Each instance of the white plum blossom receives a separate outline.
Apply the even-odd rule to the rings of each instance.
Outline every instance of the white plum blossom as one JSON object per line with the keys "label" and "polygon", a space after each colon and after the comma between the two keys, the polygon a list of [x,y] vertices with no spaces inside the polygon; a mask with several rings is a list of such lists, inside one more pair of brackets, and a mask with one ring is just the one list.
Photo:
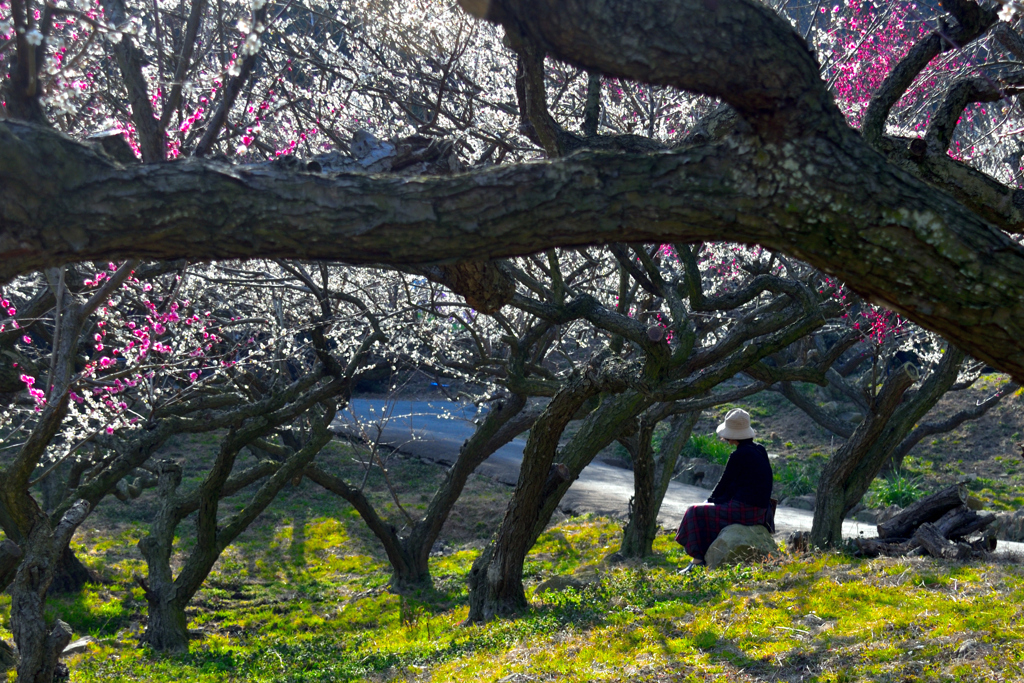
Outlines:
{"label": "white plum blossom", "polygon": [[1024,4],[1019,0],[1004,0],[998,15],[1000,20],[1006,22],[1014,22],[1024,11]]}
{"label": "white plum blossom", "polygon": [[258,35],[255,33],[250,33],[247,37],[241,51],[243,55],[248,56],[256,54],[259,50],[261,46],[261,42]]}

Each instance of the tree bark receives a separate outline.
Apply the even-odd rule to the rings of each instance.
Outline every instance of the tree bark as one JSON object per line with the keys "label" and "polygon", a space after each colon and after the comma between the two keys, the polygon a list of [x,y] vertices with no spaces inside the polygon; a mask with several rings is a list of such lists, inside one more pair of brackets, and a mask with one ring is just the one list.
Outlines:
{"label": "tree bark", "polygon": [[174,597],[173,584],[154,583],[146,590],[148,623],[142,640],[155,650],[162,652],[187,652],[189,642],[185,607],[188,601],[183,604]]}
{"label": "tree bark", "polygon": [[182,477],[181,467],[172,461],[157,462],[158,492],[161,503],[147,535],[138,542],[138,547],[147,564],[147,580],[138,580],[144,589],[148,607],[148,621],[143,640],[159,651],[184,652],[188,649],[187,624],[183,607],[174,606],[176,594],[170,562],[173,548],[174,534],[182,513],[177,493]]}
{"label": "tree bark", "polygon": [[[603,376],[593,368],[588,368],[585,374],[572,381],[555,396],[533,426],[525,448],[518,482],[495,541],[484,550],[474,563],[469,575],[470,601],[469,622],[484,622],[499,616],[511,616],[528,605],[522,582],[522,565],[527,553],[539,534],[537,527],[545,524],[553,509],[548,507],[553,499],[556,503],[567,486],[547,486],[560,437],[566,425],[586,400],[620,381],[609,375]],[[579,471],[572,471],[565,479],[574,479]]]}
{"label": "tree bark", "polygon": [[941,559],[961,559],[970,555],[970,547],[965,544],[956,544],[944,537],[931,523],[925,522],[918,527],[911,541],[921,546],[932,556]]}
{"label": "tree bark", "polygon": [[656,527],[657,513],[654,504],[656,473],[657,468],[652,450],[651,440],[655,425],[646,424],[630,439],[628,449],[633,462],[634,494],[630,500],[629,519],[623,530],[623,537],[619,553],[628,558],[638,558],[647,556],[653,553],[653,536],[648,532],[652,525]]}
{"label": "tree bark", "polygon": [[69,626],[59,620],[48,625],[44,612],[45,599],[62,551],[66,547],[75,530],[88,514],[90,505],[80,500],[63,517],[56,528],[51,527],[45,515],[37,508],[36,521],[21,547],[25,554],[10,590],[12,598],[11,614],[12,630],[19,654],[17,670],[18,681],[27,681],[33,683],[50,683],[61,652],[70,640],[72,632]]}

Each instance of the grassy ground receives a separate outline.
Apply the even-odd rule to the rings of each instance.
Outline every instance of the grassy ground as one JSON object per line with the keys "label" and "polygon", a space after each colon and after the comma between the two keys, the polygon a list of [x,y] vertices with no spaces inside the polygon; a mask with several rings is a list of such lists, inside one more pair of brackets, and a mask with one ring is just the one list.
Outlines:
{"label": "grassy ground", "polygon": [[[608,566],[601,560],[619,547],[620,525],[605,519],[569,519],[550,529],[530,554],[524,570],[533,608],[521,618],[468,627],[460,625],[467,615],[465,577],[479,548],[499,523],[508,488],[476,477],[445,533],[446,550],[431,560],[436,590],[414,598],[387,593],[388,570],[382,553],[349,507],[306,482],[290,490],[224,556],[189,611],[190,627],[205,631],[186,655],[166,657],[138,645],[146,604],[131,575],[144,569],[134,544],[144,533],[148,495],[131,506],[110,505],[91,518],[76,544],[77,551],[106,581],[51,601],[52,614],[69,621],[78,636],[90,634],[99,640],[87,653],[70,658],[71,681],[407,681],[893,681],[991,681],[1024,679],[1024,568],[1014,562],[959,564],[918,558],[861,560],[838,554],[786,557],[758,566],[678,574],[687,559],[667,535],[657,538],[656,555],[643,564]],[[396,459],[389,463],[389,479],[409,512],[421,506],[442,472],[434,466]],[[325,463],[335,471],[359,474],[361,453],[333,444]],[[570,573],[590,583],[580,591],[534,593],[544,579]],[[379,472],[373,472],[366,485],[399,525],[402,517],[386,493]],[[0,595],[0,637],[10,640],[9,597]],[[178,453],[196,453],[215,444],[181,440]]]}

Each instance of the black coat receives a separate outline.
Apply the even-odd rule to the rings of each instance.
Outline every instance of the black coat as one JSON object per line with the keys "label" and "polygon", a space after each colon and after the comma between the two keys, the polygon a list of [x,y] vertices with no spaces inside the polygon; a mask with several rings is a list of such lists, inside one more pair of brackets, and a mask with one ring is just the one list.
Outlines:
{"label": "black coat", "polygon": [[721,479],[709,498],[709,502],[723,504],[734,499],[752,506],[763,508],[770,507],[773,479],[773,474],[766,449],[754,443],[751,438],[739,442],[735,450],[730,456]]}

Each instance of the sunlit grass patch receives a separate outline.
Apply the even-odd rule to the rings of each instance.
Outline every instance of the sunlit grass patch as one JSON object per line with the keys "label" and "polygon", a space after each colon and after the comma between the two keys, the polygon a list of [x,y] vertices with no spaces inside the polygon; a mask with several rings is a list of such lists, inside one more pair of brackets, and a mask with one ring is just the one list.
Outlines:
{"label": "sunlit grass patch", "polygon": [[[687,559],[668,533],[657,537],[651,559],[615,564],[608,559],[621,541],[621,523],[603,518],[572,518],[545,532],[527,558],[525,578],[532,608],[517,618],[466,627],[466,576],[479,550],[466,547],[430,559],[436,590],[414,597],[387,593],[388,567],[379,553],[372,552],[356,518],[343,509],[321,516],[322,507],[291,507],[266,521],[226,554],[188,612],[191,627],[206,632],[184,656],[162,656],[136,644],[146,607],[139,587],[120,571],[109,585],[88,587],[80,595],[51,601],[52,613],[71,620],[77,634],[104,637],[99,647],[71,660],[73,681],[98,681],[398,681],[494,681],[517,673],[537,680],[598,681],[812,680],[817,681],[929,681],[1022,679],[1024,572],[1019,565],[985,563],[955,564],[920,558],[862,560],[833,552],[744,566],[678,574]],[[586,587],[532,595],[539,582],[557,575],[572,575]],[[112,557],[121,546],[108,544]],[[10,599],[0,595],[0,610]]]}

